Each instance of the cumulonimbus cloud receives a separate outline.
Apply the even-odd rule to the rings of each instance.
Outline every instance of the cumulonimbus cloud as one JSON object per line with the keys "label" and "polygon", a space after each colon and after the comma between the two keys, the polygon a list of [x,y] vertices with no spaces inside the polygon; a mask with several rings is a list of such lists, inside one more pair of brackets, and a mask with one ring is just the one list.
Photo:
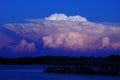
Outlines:
{"label": "cumulonimbus cloud", "polygon": [[100,23],[91,22],[89,21],[85,18],[78,15],[76,16],[67,16],[64,14],[57,14],[57,13],[47,17],[46,17],[43,19],[27,19],[28,22],[24,23],[23,23],[5,24],[4,27],[12,31],[16,32],[16,33],[29,39],[35,41],[39,43],[38,41],[41,40],[43,41],[44,47],[59,48],[59,47],[66,48],[73,50],[78,50],[95,49],[101,49],[106,47],[107,48],[120,49],[120,36],[117,34],[120,34],[120,25],[112,25]]}

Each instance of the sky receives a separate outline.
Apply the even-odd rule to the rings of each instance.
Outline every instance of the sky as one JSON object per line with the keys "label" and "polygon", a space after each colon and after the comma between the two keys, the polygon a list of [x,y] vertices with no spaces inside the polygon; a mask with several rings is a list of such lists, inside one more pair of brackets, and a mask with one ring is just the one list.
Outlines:
{"label": "sky", "polygon": [[112,54],[119,54],[120,56],[120,36],[117,34],[120,34],[120,4],[120,0],[51,0],[0,0],[0,27],[1,25],[0,32],[0,52],[2,52],[0,56],[11,57],[29,56],[46,55],[64,55],[64,56],[68,55],[73,56],[71,55],[78,56],[82,55],[85,56],[104,56]]}
{"label": "sky", "polygon": [[2,24],[8,22],[19,22],[25,20],[23,19],[34,18],[43,18],[50,15],[54,13],[62,13],[68,15],[80,15],[87,18],[88,20],[96,22],[120,22],[120,0],[68,0],[50,0],[0,0],[0,23]]}

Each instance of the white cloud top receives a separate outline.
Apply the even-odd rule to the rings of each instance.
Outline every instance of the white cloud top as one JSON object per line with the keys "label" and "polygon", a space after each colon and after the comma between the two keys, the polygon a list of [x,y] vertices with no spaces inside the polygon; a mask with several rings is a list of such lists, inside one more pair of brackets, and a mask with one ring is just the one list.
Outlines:
{"label": "white cloud top", "polygon": [[48,17],[45,17],[46,20],[50,20],[59,21],[63,20],[68,21],[74,21],[83,22],[87,22],[87,19],[83,17],[78,15],[76,16],[67,16],[64,14],[58,14],[56,13]]}

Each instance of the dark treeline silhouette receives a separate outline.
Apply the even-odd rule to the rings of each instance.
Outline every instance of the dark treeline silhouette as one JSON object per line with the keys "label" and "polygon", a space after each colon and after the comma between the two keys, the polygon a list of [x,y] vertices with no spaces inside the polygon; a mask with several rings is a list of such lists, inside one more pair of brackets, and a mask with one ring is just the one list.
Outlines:
{"label": "dark treeline silhouette", "polygon": [[78,57],[62,56],[45,56],[33,57],[29,57],[13,58],[6,58],[0,57],[0,64],[26,64],[24,65],[29,64],[27,65],[31,64],[34,65],[32,64],[43,65],[47,65],[48,67],[44,70],[43,70],[44,72],[55,73],[61,73],[66,74],[64,73],[80,74],[92,74],[109,75],[120,75],[119,72],[120,74],[120,56],[116,55],[109,55],[111,56],[103,57],[92,57],[94,56],[88,57],[82,56]]}
{"label": "dark treeline silhouette", "polygon": [[51,64],[58,65],[63,65],[61,64],[66,65],[74,65],[72,64],[76,65],[81,64],[85,64],[100,65],[120,65],[120,56],[116,55],[109,55],[111,56],[103,57],[92,57],[94,56],[88,57],[83,57],[85,56],[77,57],[62,56],[46,56],[32,57],[28,57],[14,58],[6,58],[0,57],[0,64],[49,64],[47,65]]}

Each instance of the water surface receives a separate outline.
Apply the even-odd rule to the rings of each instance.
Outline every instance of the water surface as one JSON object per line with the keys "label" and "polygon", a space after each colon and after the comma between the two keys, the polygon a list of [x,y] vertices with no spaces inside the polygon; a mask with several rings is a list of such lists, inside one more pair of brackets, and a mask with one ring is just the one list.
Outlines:
{"label": "water surface", "polygon": [[47,73],[41,71],[45,68],[45,66],[37,65],[0,65],[0,80],[120,80],[120,76],[115,76],[99,75],[89,75],[73,74],[63,74]]}

